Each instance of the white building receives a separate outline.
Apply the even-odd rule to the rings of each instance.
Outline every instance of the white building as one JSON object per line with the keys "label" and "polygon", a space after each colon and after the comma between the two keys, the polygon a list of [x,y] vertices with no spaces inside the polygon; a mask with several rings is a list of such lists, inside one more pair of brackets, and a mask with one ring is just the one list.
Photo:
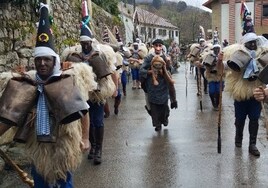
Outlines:
{"label": "white building", "polygon": [[133,42],[134,20],[136,21],[137,25],[137,29],[139,37],[144,43],[151,42],[155,39],[158,38],[163,39],[161,40],[166,40],[170,39],[178,43],[179,43],[179,32],[178,28],[165,19],[154,14],[141,8],[137,7],[135,12],[133,12],[133,5],[127,4],[126,5],[122,2],[120,2],[119,5],[119,9],[121,14],[121,18],[124,24],[126,32],[126,41],[125,39],[126,44],[130,42],[132,43]]}

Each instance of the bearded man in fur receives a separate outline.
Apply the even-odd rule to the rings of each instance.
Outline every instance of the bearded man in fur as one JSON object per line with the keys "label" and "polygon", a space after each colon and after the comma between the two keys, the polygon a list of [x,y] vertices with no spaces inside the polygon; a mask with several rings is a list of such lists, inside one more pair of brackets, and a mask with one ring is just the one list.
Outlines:
{"label": "bearded man in fur", "polygon": [[225,48],[224,49],[224,54],[226,61],[228,59],[227,64],[230,69],[226,76],[226,91],[230,93],[234,100],[235,114],[235,125],[236,129],[235,140],[235,146],[239,148],[242,147],[243,132],[246,118],[247,116],[249,119],[249,123],[248,127],[249,133],[249,153],[255,156],[260,156],[260,152],[256,146],[257,137],[259,125],[258,121],[260,116],[261,110],[261,106],[260,102],[256,100],[253,96],[253,90],[260,86],[264,86],[257,77],[259,72],[263,67],[263,66],[258,59],[262,54],[265,49],[257,45],[259,37],[254,33],[248,33],[243,36],[241,40],[241,44],[234,44]]}
{"label": "bearded man in fur", "polygon": [[[33,106],[30,106],[30,110],[35,109],[36,113],[32,121],[32,126],[25,141],[27,150],[26,154],[29,155],[33,165],[32,174],[34,181],[34,187],[39,188],[60,187],[65,188],[69,188],[73,187],[72,174],[78,167],[81,161],[81,151],[89,149],[89,142],[88,137],[89,125],[88,118],[83,119],[83,124],[77,118],[64,123],[58,121],[59,115],[55,113],[57,108],[64,112],[66,104],[59,103],[58,96],[69,96],[75,94],[73,89],[62,91],[60,87],[56,89],[57,95],[53,98],[49,98],[50,91],[46,87],[56,82],[61,82],[64,75],[71,76],[83,96],[83,100],[78,103],[84,106],[78,113],[79,114],[87,110],[89,106],[86,102],[87,92],[94,88],[92,84],[93,74],[90,75],[91,69],[86,66],[75,66],[74,69],[69,71],[70,75],[60,70],[60,62],[59,55],[55,53],[53,46],[53,37],[51,33],[48,10],[48,6],[41,3],[40,16],[39,26],[37,36],[36,46],[34,50],[34,59],[36,71],[32,71],[26,72],[27,78],[36,83],[35,88],[32,93],[24,93],[28,97],[19,96],[20,98],[15,100],[23,99],[22,102],[29,99],[35,95]],[[11,126],[3,123],[3,113],[1,113],[0,135],[6,132]],[[3,98],[10,87],[9,83],[1,85],[1,92]],[[19,78],[20,74],[2,73],[0,77],[12,78],[14,75]],[[79,74],[83,72],[89,75],[86,80],[87,84],[81,78]],[[76,99],[67,98],[66,102],[75,108],[75,106],[72,102]],[[25,89],[32,87],[30,84],[26,84]],[[52,108],[56,102],[58,106],[56,108]],[[51,90],[55,91],[52,86]],[[50,100],[54,101],[51,104]],[[1,112],[4,112],[1,107]],[[92,85],[93,87],[89,89]]]}

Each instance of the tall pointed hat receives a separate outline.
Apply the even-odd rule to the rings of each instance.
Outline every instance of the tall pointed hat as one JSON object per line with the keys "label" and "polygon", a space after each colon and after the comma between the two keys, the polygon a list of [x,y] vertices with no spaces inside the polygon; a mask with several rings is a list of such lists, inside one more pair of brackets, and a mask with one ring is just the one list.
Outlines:
{"label": "tall pointed hat", "polygon": [[104,28],[104,30],[102,34],[102,38],[103,42],[105,42],[109,43],[110,42],[110,38],[108,33],[108,29],[106,25]]}
{"label": "tall pointed hat", "polygon": [[51,27],[51,22],[49,16],[49,6],[46,4],[40,3],[40,19],[39,19],[37,35],[36,40],[36,46],[34,50],[34,57],[47,56],[51,56],[55,57],[56,61],[56,63],[54,69],[54,74],[59,74],[61,73],[60,68],[60,60],[59,55],[55,52],[53,35]]}
{"label": "tall pointed hat", "polygon": [[80,41],[92,41],[94,37],[93,36],[92,32],[89,25],[90,19],[91,19],[88,13],[88,11],[87,0],[83,0],[82,3],[82,20],[80,26],[81,30],[80,37]]}
{"label": "tall pointed hat", "polygon": [[49,9],[48,5],[42,4],[41,3],[40,13],[40,17],[38,27],[37,38],[36,43],[36,47],[46,47],[51,49],[55,52],[54,43],[51,27],[51,23],[49,17]]}
{"label": "tall pointed hat", "polygon": [[241,2],[241,8],[240,13],[241,21],[242,31],[243,29],[242,33],[243,37],[246,33],[255,33],[253,22],[251,15],[251,13],[248,8],[246,4],[244,3],[246,2]]}
{"label": "tall pointed hat", "polygon": [[256,34],[255,33],[252,17],[251,18],[251,13],[248,8],[245,2],[241,2],[240,18],[241,18],[242,35],[241,42],[243,44],[253,40],[256,40],[258,38]]}

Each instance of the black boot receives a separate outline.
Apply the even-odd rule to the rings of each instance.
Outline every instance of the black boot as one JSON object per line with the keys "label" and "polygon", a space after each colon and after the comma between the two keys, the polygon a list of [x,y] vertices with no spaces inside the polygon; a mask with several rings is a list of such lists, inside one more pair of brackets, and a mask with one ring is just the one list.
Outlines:
{"label": "black boot", "polygon": [[216,104],[214,94],[209,94],[213,107],[216,108]]}
{"label": "black boot", "polygon": [[109,105],[107,101],[106,102],[104,105],[104,114],[105,112],[104,117],[104,118],[108,118],[110,115]]}
{"label": "black boot", "polygon": [[123,86],[123,95],[126,96],[126,86]]}
{"label": "black boot", "polygon": [[91,148],[88,155],[88,159],[90,160],[94,158],[94,155],[96,147],[95,134],[95,127],[90,127],[90,131],[89,140],[91,144]]}
{"label": "black boot", "polygon": [[97,127],[95,131],[96,131],[96,147],[94,157],[94,161],[93,161],[95,165],[97,165],[101,164],[102,160],[101,161],[102,154],[102,150],[103,138],[104,132],[104,128],[103,126],[101,127]]}
{"label": "black boot", "polygon": [[242,147],[243,132],[244,128],[245,121],[241,121],[235,120],[236,133],[235,138],[235,146],[238,147]]}
{"label": "black boot", "polygon": [[260,157],[260,153],[257,147],[256,148],[256,143],[258,130],[259,124],[258,125],[258,120],[250,120],[249,123],[249,132],[250,136],[249,145],[249,153],[253,155],[258,157],[259,155]]}
{"label": "black boot", "polygon": [[215,110],[218,111],[219,109],[220,95],[220,93],[216,93],[214,94],[215,106]]}
{"label": "black boot", "polygon": [[115,115],[118,115],[119,109],[118,109],[121,102],[121,96],[117,96],[116,98],[115,96],[114,107],[114,111]]}
{"label": "black boot", "polygon": [[204,93],[207,94],[208,94],[207,89],[208,82],[206,78],[203,76],[204,88]]}
{"label": "black boot", "polygon": [[218,108],[219,105],[220,99],[220,93],[215,93],[215,104]]}

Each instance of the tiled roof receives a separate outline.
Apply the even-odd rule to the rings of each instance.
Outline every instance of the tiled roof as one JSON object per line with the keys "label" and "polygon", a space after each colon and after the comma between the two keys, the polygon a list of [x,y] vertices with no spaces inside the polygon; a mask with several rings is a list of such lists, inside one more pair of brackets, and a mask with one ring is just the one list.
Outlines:
{"label": "tiled roof", "polygon": [[216,0],[209,0],[207,1],[202,5],[210,9],[212,8],[211,5],[213,2],[214,1]]}
{"label": "tiled roof", "polygon": [[[167,20],[150,12],[145,10],[138,7],[136,7],[136,9],[138,20],[139,23],[143,23],[143,24],[159,26],[164,27],[178,29],[177,27],[172,24]],[[133,5],[127,4],[126,3],[126,7],[124,7],[124,3],[122,2],[120,2],[118,6],[120,12],[126,16],[129,17],[133,17]]]}

